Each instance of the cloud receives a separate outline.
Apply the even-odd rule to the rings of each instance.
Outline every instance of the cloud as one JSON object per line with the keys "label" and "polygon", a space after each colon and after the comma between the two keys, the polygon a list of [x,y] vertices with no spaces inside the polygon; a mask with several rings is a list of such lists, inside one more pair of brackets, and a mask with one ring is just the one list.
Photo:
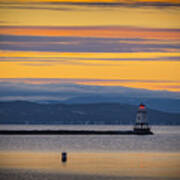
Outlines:
{"label": "cloud", "polygon": [[[46,10],[61,11],[72,11],[72,10],[74,11],[75,9],[70,8],[66,6],[67,7],[62,7],[61,5],[57,6],[50,6],[50,3],[48,7],[47,5],[49,4],[45,4],[29,3],[21,3],[11,4],[7,3],[9,4],[4,4],[0,3],[0,8],[3,9],[13,9],[24,10],[22,9],[29,10]],[[47,6],[44,6],[45,5]]]}
{"label": "cloud", "polygon": [[180,85],[157,85],[161,88],[171,88],[179,90],[180,89]]}
{"label": "cloud", "polygon": [[26,66],[52,66],[53,65],[52,62],[50,63],[21,63],[21,65]]}
{"label": "cloud", "polygon": [[166,40],[162,41],[163,40],[140,38],[106,38],[90,37],[92,38],[86,37],[74,37],[58,36],[54,37],[44,36],[22,36],[4,35],[0,35],[0,49],[5,50],[28,51],[38,51],[61,52],[166,52],[179,51],[180,47],[180,43],[175,40],[170,41]]}
{"label": "cloud", "polygon": [[148,80],[130,79],[116,79],[118,80],[110,79],[111,80],[103,79],[87,79],[67,78],[69,79],[65,78],[0,78],[0,83],[2,82],[13,83],[38,84],[75,84],[81,82],[134,82],[151,83],[180,83],[180,81],[176,80]]}
{"label": "cloud", "polygon": [[126,1],[120,0],[117,2],[118,1],[110,2],[98,2],[100,1],[94,2],[73,2],[75,1],[67,2],[62,2],[64,3],[58,2],[51,2],[47,4],[54,4],[58,5],[63,4],[67,5],[84,6],[101,7],[123,7],[130,7],[134,8],[139,7],[179,7],[180,5],[180,3],[177,2],[175,3],[171,1],[167,2],[161,2],[157,0],[158,1],[148,1],[150,2],[144,1],[138,1],[134,0],[133,2],[131,1]]}
{"label": "cloud", "polygon": [[82,79],[0,79],[0,100],[41,100],[45,99],[48,100],[63,100],[68,99],[73,97],[88,96],[92,95],[103,96],[108,96],[113,97],[113,95],[117,96],[136,97],[142,97],[171,98],[180,98],[180,92],[157,91],[153,91],[142,89],[131,88],[120,86],[107,86],[87,85],[83,85],[83,82],[111,82],[133,82],[150,83],[154,83],[158,85],[164,85],[164,83],[178,83],[175,81],[165,81],[143,80],[127,80],[123,79],[117,80],[90,79],[88,80]]}
{"label": "cloud", "polygon": [[146,39],[167,40],[180,40],[180,29],[176,28],[144,28],[140,27],[122,26],[78,26],[80,27],[72,26],[61,26],[56,27],[48,26],[0,26],[0,35],[4,35],[23,36],[40,36],[45,37],[43,36],[54,37],[62,37],[67,36],[65,37],[70,37],[93,38],[119,38],[130,39],[128,38],[135,39]]}
{"label": "cloud", "polygon": [[[27,65],[34,66],[47,66],[59,63],[62,64],[79,64],[88,65],[91,63],[87,63],[90,61],[102,61],[102,64],[101,62],[100,66],[102,66],[104,61],[180,61],[180,56],[176,56],[174,57],[172,56],[168,57],[168,56],[166,57],[147,58],[92,58],[85,58],[87,57],[82,58],[70,57],[69,58],[65,57],[53,58],[49,57],[47,58],[29,57],[28,58],[24,57],[0,57],[0,62],[21,62],[23,66],[24,65],[29,66]],[[97,67],[98,65],[98,64],[95,64]],[[109,63],[108,66],[110,65]],[[89,61],[87,62],[85,61]],[[92,65],[92,63],[90,64]]]}
{"label": "cloud", "polygon": [[53,37],[45,36],[27,36],[19,35],[21,36],[11,35],[0,35],[0,41],[5,41],[22,42],[26,41],[31,42],[62,42],[69,42],[83,40],[89,41],[96,40],[107,41],[105,40],[114,41],[141,41],[146,41],[149,39],[137,38],[105,38],[99,37],[101,38],[95,37],[84,37],[68,36],[70,37],[64,36],[57,36]]}
{"label": "cloud", "polygon": [[7,21],[0,20],[0,24],[3,24],[7,22]]}
{"label": "cloud", "polygon": [[[115,1],[117,0],[111,1],[100,1],[102,2],[96,1],[58,1],[54,0],[56,1],[33,1],[26,1],[25,3],[22,1],[7,1],[9,2],[2,1],[0,2],[1,8],[16,9],[40,9],[60,11],[67,11],[72,10],[73,5],[74,6],[73,10],[75,10],[79,7],[86,7],[86,11],[88,7],[88,11],[89,10],[93,9],[95,7],[103,8],[107,8],[113,10],[113,8],[124,7],[134,8],[143,7],[155,7],[160,8],[179,7],[180,5],[180,3],[172,1],[157,1],[159,0],[153,1],[143,1],[135,0],[131,1],[127,0],[128,1],[121,0]],[[81,10],[83,9],[78,9]]]}
{"label": "cloud", "polygon": [[[56,102],[62,103],[66,102],[79,103],[89,103],[106,102],[113,103],[111,102],[119,103],[137,105],[143,101],[149,108],[151,108],[167,112],[179,113],[180,111],[179,107],[180,99],[180,92],[160,91],[153,91],[142,89],[131,88],[120,86],[107,86],[87,85],[79,84],[80,82],[93,81],[99,82],[100,81],[108,81],[101,79],[93,79],[89,80],[81,79],[0,79],[0,101],[14,101],[18,100],[31,101],[42,103]],[[139,80],[139,82],[145,83],[154,83],[158,86],[163,86],[167,89],[167,86],[173,86],[173,88],[180,89],[179,85],[164,85],[164,83],[175,83],[170,81],[158,81],[148,80],[150,81],[143,80]],[[138,82],[138,80],[128,80],[130,82]],[[126,82],[127,80],[122,79],[118,81]]]}

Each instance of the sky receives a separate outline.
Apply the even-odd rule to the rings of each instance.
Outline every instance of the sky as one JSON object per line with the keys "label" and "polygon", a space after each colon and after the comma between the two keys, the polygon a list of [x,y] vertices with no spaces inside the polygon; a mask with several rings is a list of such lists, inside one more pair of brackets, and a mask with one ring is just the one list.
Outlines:
{"label": "sky", "polygon": [[85,87],[86,91],[90,91],[96,87],[102,87],[110,89],[114,92],[113,88],[119,91],[124,88],[134,88],[136,92],[149,91],[153,93],[166,91],[167,98],[174,93],[179,99],[180,87],[180,0],[76,0],[0,0],[0,88],[1,94],[0,99],[9,99],[15,90],[23,93],[17,95],[22,97],[24,92],[35,93],[33,88],[38,89],[49,88],[50,91],[54,91],[54,85],[59,92],[63,88],[68,92],[76,91],[81,92],[81,87]]}

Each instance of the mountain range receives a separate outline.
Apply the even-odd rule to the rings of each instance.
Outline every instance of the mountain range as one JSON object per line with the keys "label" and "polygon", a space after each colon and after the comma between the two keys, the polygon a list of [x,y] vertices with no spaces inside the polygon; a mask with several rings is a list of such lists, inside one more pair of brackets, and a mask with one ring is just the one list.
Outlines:
{"label": "mountain range", "polygon": [[[135,105],[122,104],[118,103],[104,103],[74,104],[52,103],[47,103],[49,104],[31,102],[23,101],[12,101],[10,102],[0,102],[0,124],[113,124],[124,125],[128,124],[133,125],[135,122],[137,109],[139,107]],[[148,108],[148,120],[151,125],[180,125],[180,113],[169,113],[151,109]]]}

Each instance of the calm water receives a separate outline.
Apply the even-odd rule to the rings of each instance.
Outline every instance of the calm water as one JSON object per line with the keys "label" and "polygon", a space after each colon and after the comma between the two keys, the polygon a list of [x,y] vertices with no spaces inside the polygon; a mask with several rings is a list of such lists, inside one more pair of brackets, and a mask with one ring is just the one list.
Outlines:
{"label": "calm water", "polygon": [[[153,126],[152,131],[156,134],[148,136],[126,135],[14,135],[16,136],[8,135],[0,135],[0,151],[46,151],[59,152],[63,151],[72,152],[123,152],[121,151],[130,152],[180,152],[180,126]],[[0,129],[24,129],[28,130],[37,129],[41,130],[44,129],[75,129],[79,130],[81,129],[96,130],[131,130],[133,126],[41,126],[33,125],[35,126],[28,125],[24,126],[8,125],[0,126]]]}

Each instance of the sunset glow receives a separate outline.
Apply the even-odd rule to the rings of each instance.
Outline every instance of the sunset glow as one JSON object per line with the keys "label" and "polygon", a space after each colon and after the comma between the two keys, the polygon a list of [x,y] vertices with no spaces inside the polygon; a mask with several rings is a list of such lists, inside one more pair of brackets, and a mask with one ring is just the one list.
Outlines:
{"label": "sunset glow", "polygon": [[166,90],[176,92],[180,92],[180,53],[179,49],[180,41],[180,25],[179,21],[180,15],[180,4],[178,0],[138,0],[133,1],[125,0],[103,0],[99,1],[93,0],[70,0],[66,1],[60,0],[53,1],[47,0],[35,0],[31,1],[19,0],[9,0],[5,2],[1,0],[0,5],[1,10],[0,15],[0,79],[14,79],[14,82],[20,78],[47,78],[52,79],[56,78],[63,79],[74,79],[73,83],[80,84],[102,86],[121,86],[144,89],[157,90]]}

